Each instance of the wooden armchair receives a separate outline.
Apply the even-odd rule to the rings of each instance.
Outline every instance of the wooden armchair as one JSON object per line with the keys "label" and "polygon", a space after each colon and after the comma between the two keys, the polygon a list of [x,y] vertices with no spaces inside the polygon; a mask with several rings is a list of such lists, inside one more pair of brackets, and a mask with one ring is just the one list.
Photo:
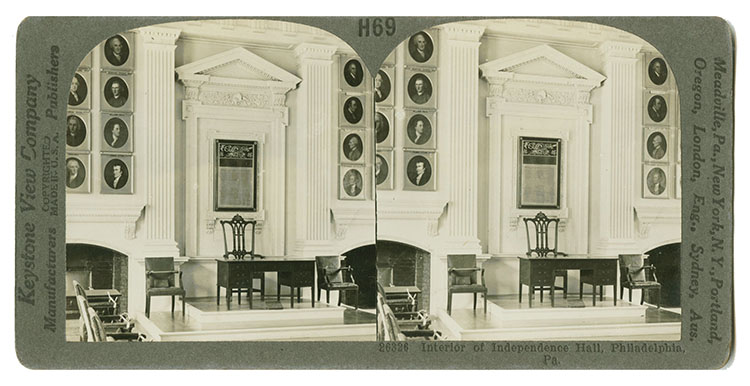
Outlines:
{"label": "wooden armchair", "polygon": [[[549,218],[543,212],[539,212],[535,217],[523,218],[525,224],[527,239],[527,256],[531,257],[535,255],[538,257],[557,256],[565,256],[568,254],[558,251],[558,238],[559,218]],[[562,287],[555,286],[555,290],[559,289],[563,291],[563,297],[567,299],[568,276],[566,270],[557,270],[555,273],[555,278],[561,277],[563,281]],[[541,286],[535,288],[531,288],[529,296],[533,297],[534,292],[537,288],[540,292],[540,302],[543,302],[543,297],[544,291],[550,288]],[[550,225],[554,224],[554,237],[550,245]],[[533,245],[530,230],[530,223],[534,228],[534,242]]]}
{"label": "wooden armchair", "polygon": [[437,331],[430,329],[431,321],[425,311],[415,312],[399,313],[393,312],[392,308],[387,304],[385,298],[382,294],[377,293],[377,341],[404,341],[410,339],[414,339],[427,340],[440,338],[441,334]]}
{"label": "wooden armchair", "polygon": [[[263,256],[255,253],[255,239],[256,221],[252,220],[245,220],[241,215],[237,214],[230,220],[220,220],[224,239],[224,248],[225,252],[223,256],[226,259],[232,258],[242,260],[247,256],[251,259],[258,258],[263,258]],[[251,288],[247,288],[248,296],[252,296],[252,293],[259,292],[263,301],[265,290],[265,272],[253,272],[253,279],[260,279],[260,289]],[[246,229],[249,224],[251,227],[250,251],[246,250]],[[241,303],[242,288],[233,288],[226,290],[238,293],[238,303]],[[230,251],[228,240],[231,240],[232,249]],[[227,230],[227,226],[230,230],[228,234]]]}
{"label": "wooden armchair", "polygon": [[484,297],[484,311],[487,312],[487,296],[488,290],[485,284],[484,268],[478,268],[476,264],[476,255],[447,255],[448,267],[448,299],[447,310],[450,315],[452,306],[452,297],[454,293],[473,293],[474,297],[473,305],[473,309],[476,310],[477,294],[482,293]]}
{"label": "wooden armchair", "polygon": [[[171,257],[159,257],[155,258],[145,258],[146,280],[146,317],[150,316],[151,296],[171,296],[172,300],[171,309],[172,317],[174,317],[175,296],[180,296],[182,303],[182,315],[184,321],[185,315],[185,291],[182,278],[182,272],[174,269],[174,259]],[[178,279],[179,286],[178,287],[175,278]]]}
{"label": "wooden armchair", "polygon": [[93,303],[87,295],[87,291],[78,281],[74,280],[72,282],[75,290],[76,296],[82,296],[86,302],[86,306],[82,309],[79,304],[79,314],[83,315],[83,311],[90,307],[94,309],[102,322],[104,327],[107,332],[130,332],[134,326],[134,323],[126,313],[120,314],[116,313],[118,309],[117,299],[110,296],[107,301],[101,301],[98,296]]}
{"label": "wooden armchair", "polygon": [[77,302],[82,324],[81,329],[81,340],[88,342],[121,341],[139,341],[145,339],[142,334],[130,332],[112,331],[108,331],[105,324],[98,315],[96,311],[89,304],[84,295],[76,295]]}
{"label": "wooden armchair", "polygon": [[629,301],[632,302],[632,293],[633,289],[641,289],[641,299],[640,304],[643,304],[646,290],[656,290],[656,302],[657,308],[660,308],[661,296],[661,286],[656,276],[656,268],[652,265],[646,265],[645,256],[641,254],[619,254],[620,280],[620,298],[622,299],[624,287],[629,289]]}
{"label": "wooden armchair", "polygon": [[317,288],[318,301],[320,301],[321,293],[322,288],[326,290],[326,302],[330,302],[330,291],[339,291],[339,296],[338,305],[341,306],[341,291],[355,291],[355,309],[358,309],[358,302],[359,288],[352,275],[353,268],[341,265],[342,256],[316,256]]}

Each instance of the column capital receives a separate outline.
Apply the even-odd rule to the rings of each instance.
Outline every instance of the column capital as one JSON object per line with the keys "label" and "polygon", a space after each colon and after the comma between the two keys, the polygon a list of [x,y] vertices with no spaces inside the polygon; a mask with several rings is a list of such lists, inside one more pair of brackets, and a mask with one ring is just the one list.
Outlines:
{"label": "column capital", "polygon": [[478,42],[485,30],[485,26],[480,26],[468,23],[451,23],[441,27],[442,33],[442,38],[453,40],[469,42]]}
{"label": "column capital", "polygon": [[634,59],[641,49],[643,45],[614,41],[605,41],[599,45],[599,52],[606,58]]}
{"label": "column capital", "polygon": [[295,47],[294,51],[297,58],[300,62],[304,60],[330,60],[336,51],[336,47],[334,46],[310,43],[301,43]]}
{"label": "column capital", "polygon": [[159,27],[146,27],[139,30],[144,40],[144,43],[150,44],[169,45],[174,45],[182,30],[169,28]]}

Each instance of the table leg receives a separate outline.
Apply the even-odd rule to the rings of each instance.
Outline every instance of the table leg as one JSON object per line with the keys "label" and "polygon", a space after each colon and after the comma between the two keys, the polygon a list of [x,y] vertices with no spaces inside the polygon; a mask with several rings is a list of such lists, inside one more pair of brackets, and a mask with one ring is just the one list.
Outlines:
{"label": "table leg", "polygon": [[528,295],[529,301],[529,308],[532,308],[532,295],[534,290],[532,285],[528,285],[529,291],[529,297]]}
{"label": "table leg", "polygon": [[555,287],[554,283],[553,283],[550,288],[550,289],[551,307],[554,308],[555,296],[554,298],[555,292]]}
{"label": "table leg", "polygon": [[216,303],[218,306],[220,303],[220,297],[221,289],[220,285],[217,284],[217,288]]}
{"label": "table leg", "polygon": [[603,301],[603,285],[600,285],[600,291],[599,296],[600,294],[600,299],[598,300]]}
{"label": "table leg", "polygon": [[231,303],[232,291],[231,287],[227,287],[226,290],[226,301],[228,309],[232,308],[231,307]]}
{"label": "table leg", "polygon": [[519,292],[519,300],[518,298],[519,303],[522,303],[522,287],[523,285],[519,277],[519,284],[518,288]]}
{"label": "table leg", "polygon": [[614,304],[616,307],[617,303],[617,285],[615,284],[613,285],[614,297]]}
{"label": "table leg", "polygon": [[292,309],[294,306],[294,286],[290,286],[290,303]]}
{"label": "table leg", "polygon": [[592,288],[593,294],[593,306],[596,306],[596,299],[597,291],[597,287],[596,285],[592,285],[593,289]]}

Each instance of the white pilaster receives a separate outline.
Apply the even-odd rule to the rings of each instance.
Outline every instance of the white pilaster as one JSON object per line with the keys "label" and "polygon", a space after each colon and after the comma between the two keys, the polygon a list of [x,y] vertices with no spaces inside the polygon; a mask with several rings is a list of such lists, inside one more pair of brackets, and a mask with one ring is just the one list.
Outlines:
{"label": "white pilaster", "polygon": [[602,123],[598,146],[601,157],[600,181],[599,188],[595,193],[599,196],[600,208],[597,212],[599,225],[595,231],[593,251],[599,253],[607,253],[613,247],[628,245],[636,236],[633,208],[640,187],[638,160],[637,136],[641,127],[639,123],[640,116],[638,69],[638,55],[641,45],[609,41],[599,46],[605,64],[604,69],[607,80],[602,89]]}
{"label": "white pilaster", "polygon": [[304,43],[296,47],[295,52],[298,59],[298,75],[304,80],[300,85],[298,92],[298,110],[296,160],[296,253],[303,256],[313,256],[320,253],[326,253],[331,236],[330,211],[335,182],[332,178],[333,162],[332,140],[335,114],[333,92],[333,57],[336,47],[316,44]]}
{"label": "white pilaster", "polygon": [[449,201],[446,223],[448,236],[444,241],[450,253],[481,253],[477,231],[478,139],[478,58],[479,40],[485,28],[468,24],[453,23],[441,29],[440,46],[440,65],[438,99],[438,120],[439,142],[448,145],[440,147],[448,153],[439,157],[439,165],[445,178],[437,181],[449,181],[441,187],[447,190]]}
{"label": "white pilaster", "polygon": [[138,121],[144,123],[139,133],[145,137],[145,152],[144,157],[134,162],[144,162],[146,172],[144,188],[146,192],[146,209],[144,217],[144,227],[146,238],[144,248],[145,256],[179,256],[174,227],[175,217],[175,158],[175,152],[174,63],[175,42],[180,34],[179,30],[165,28],[149,27],[140,30],[142,44],[140,44],[142,71],[136,70],[141,90],[137,93],[143,99]]}

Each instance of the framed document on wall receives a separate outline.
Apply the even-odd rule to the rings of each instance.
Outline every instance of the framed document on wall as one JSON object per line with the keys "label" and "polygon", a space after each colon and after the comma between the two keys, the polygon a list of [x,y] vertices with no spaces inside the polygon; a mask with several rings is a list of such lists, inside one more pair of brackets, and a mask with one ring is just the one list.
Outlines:
{"label": "framed document on wall", "polygon": [[214,207],[215,211],[257,211],[257,173],[258,145],[257,141],[224,140],[217,139],[215,144]]}
{"label": "framed document on wall", "polygon": [[518,191],[518,208],[545,208],[560,209],[561,161],[561,139],[550,138],[520,137],[519,144]]}

